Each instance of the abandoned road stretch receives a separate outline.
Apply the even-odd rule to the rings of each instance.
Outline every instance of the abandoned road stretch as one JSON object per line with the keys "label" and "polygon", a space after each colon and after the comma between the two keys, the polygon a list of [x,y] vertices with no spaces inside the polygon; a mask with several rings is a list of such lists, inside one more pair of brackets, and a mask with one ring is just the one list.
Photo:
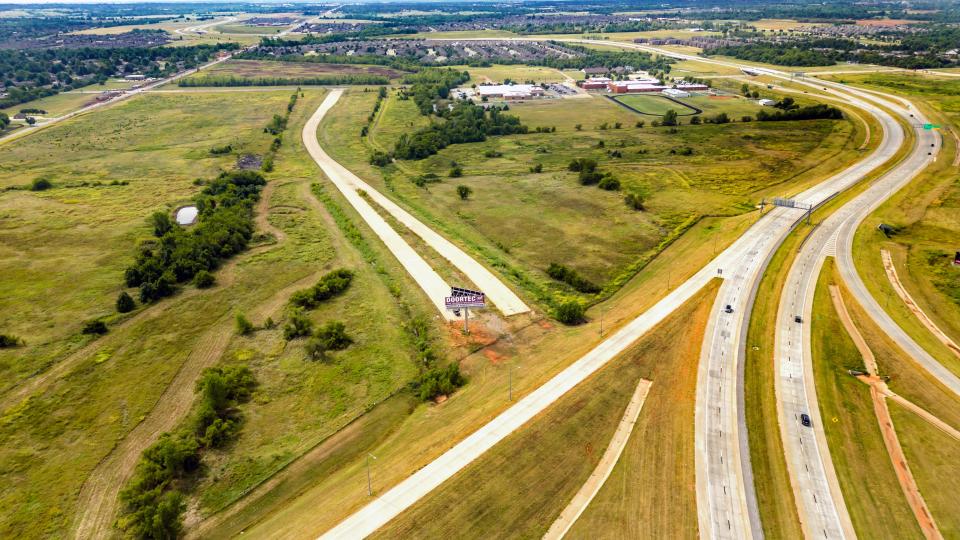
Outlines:
{"label": "abandoned road stretch", "polygon": [[[449,294],[450,288],[422,258],[386,222],[367,201],[365,197],[373,200],[395,219],[408,228],[432,248],[467,276],[505,316],[510,316],[530,311],[529,307],[505,284],[489,270],[448,240],[437,233],[333,159],[320,147],[316,134],[320,121],[342,96],[344,89],[333,89],[304,127],[303,138],[307,150],[324,172],[406,268],[442,313],[449,318],[442,299]],[[357,190],[363,190],[365,198],[359,194]]]}

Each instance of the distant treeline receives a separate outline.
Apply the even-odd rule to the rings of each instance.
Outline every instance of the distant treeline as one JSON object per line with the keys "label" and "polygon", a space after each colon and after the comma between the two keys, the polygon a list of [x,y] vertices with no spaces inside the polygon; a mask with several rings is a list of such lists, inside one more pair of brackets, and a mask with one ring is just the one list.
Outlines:
{"label": "distant treeline", "polygon": [[241,59],[306,63],[337,64],[351,64],[374,65],[389,67],[399,70],[414,72],[419,71],[422,67],[419,63],[412,59],[399,56],[389,56],[365,54],[350,56],[346,55],[322,54],[307,56],[299,54],[272,55],[261,50],[255,50],[235,55],[234,58]]}
{"label": "distant treeline", "polygon": [[768,112],[764,110],[760,110],[756,116],[756,121],[777,121],[800,120],[823,119],[842,119],[843,115],[841,111],[835,107],[821,104],[772,112]]}
{"label": "distant treeline", "polygon": [[178,84],[182,87],[240,87],[263,86],[317,86],[340,85],[380,85],[389,84],[389,79],[385,76],[369,74],[349,74],[343,75],[316,77],[253,77],[249,78],[233,76],[209,76],[185,78],[180,80]]}

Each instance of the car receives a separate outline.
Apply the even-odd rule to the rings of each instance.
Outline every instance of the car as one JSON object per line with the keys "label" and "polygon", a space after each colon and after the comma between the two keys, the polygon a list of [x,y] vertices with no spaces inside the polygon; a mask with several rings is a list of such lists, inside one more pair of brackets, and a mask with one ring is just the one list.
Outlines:
{"label": "car", "polygon": [[799,315],[795,315],[795,317],[794,319],[796,323],[802,323],[802,317]]}
{"label": "car", "polygon": [[811,420],[807,413],[802,413],[800,416],[800,420],[802,425],[806,427],[810,427],[811,425]]}
{"label": "car", "polygon": [[734,310],[733,310],[732,306],[728,304],[725,308],[724,311],[727,313],[733,313]]}

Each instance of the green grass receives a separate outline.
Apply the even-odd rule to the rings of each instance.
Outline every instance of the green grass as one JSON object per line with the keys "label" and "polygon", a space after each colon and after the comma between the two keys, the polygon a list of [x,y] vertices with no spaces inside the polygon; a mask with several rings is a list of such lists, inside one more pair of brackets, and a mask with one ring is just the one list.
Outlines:
{"label": "green grass", "polygon": [[[229,452],[206,455],[210,471],[198,490],[203,512],[223,504],[403,386],[416,371],[399,325],[411,315],[400,306],[423,309],[420,297],[372,304],[370,298],[393,298],[379,272],[362,262],[331,222],[307,203],[304,190],[316,177],[316,168],[299,145],[299,127],[320,102],[324,92],[307,91],[296,108],[270,181],[276,185],[268,202],[271,224],[285,233],[286,241],[242,253],[216,274],[218,285],[202,292],[187,286],[179,295],[126,317],[113,316],[113,303],[122,285],[122,268],[132,260],[138,240],[149,235],[146,218],[152,211],[170,209],[197,192],[193,178],[209,178],[232,166],[236,156],[210,157],[209,147],[231,142],[239,151],[263,153],[272,139],[261,130],[273,114],[284,111],[290,91],[207,95],[181,94],[144,96],[64,123],[3,148],[7,158],[0,167],[0,186],[18,186],[37,176],[50,175],[56,187],[46,192],[8,191],[0,193],[1,283],[5,291],[0,329],[24,337],[28,346],[0,352],[1,400],[7,400],[15,389],[75,353],[77,366],[39,388],[27,401],[5,401],[0,413],[0,476],[5,487],[0,497],[0,536],[68,537],[79,491],[89,471],[149,412],[188,357],[206,355],[209,361],[250,363],[261,383],[251,404],[244,407],[245,424],[238,443]],[[276,295],[298,281],[329,268],[348,265],[358,273],[349,294],[311,313],[316,323],[343,319],[356,344],[328,364],[305,362],[300,342],[285,346],[275,331],[261,331],[251,338],[232,337],[221,350],[211,344],[210,333],[231,336],[235,311],[260,313],[253,322],[261,325],[266,314],[283,324],[285,297]],[[116,322],[110,333],[82,349],[91,339],[79,335],[80,322],[100,315]],[[129,186],[63,187],[66,182],[115,180],[129,180]],[[383,264],[384,271],[403,276],[393,261]],[[413,289],[404,275],[401,290]]]}
{"label": "green grass", "polygon": [[669,110],[674,110],[679,115],[687,116],[696,114],[696,110],[692,108],[681,105],[663,96],[657,95],[641,95],[637,94],[631,95],[618,95],[614,99],[644,114],[654,116],[662,116]]}
{"label": "green grass", "polygon": [[287,28],[286,26],[281,27],[273,26],[263,26],[236,24],[222,24],[214,27],[211,29],[222,34],[251,34],[255,35],[264,34],[277,34]]}
{"label": "green grass", "polygon": [[374,534],[374,538],[439,537],[451,535],[482,538],[540,537],[593,470],[604,451],[640,378],[654,381],[623,456],[607,482],[570,534],[575,537],[602,532],[602,537],[696,537],[696,509],[694,485],[693,422],[697,364],[704,327],[718,284],[713,283],[610,365],[588,379],[531,422]]}
{"label": "green grass", "polygon": [[[78,109],[87,104],[94,101],[96,96],[92,94],[68,93],[61,93],[13,106],[2,111],[12,117],[22,109],[31,108],[45,110],[47,114],[41,116],[50,117],[60,116]],[[97,85],[86,87],[83,89],[98,89]]]}
{"label": "green grass", "polygon": [[450,66],[458,70],[469,71],[471,78],[465,85],[479,84],[489,82],[501,83],[508,79],[516,83],[524,83],[528,81],[532,81],[537,84],[547,82],[562,82],[567,79],[566,74],[571,78],[577,79],[576,73],[580,74],[579,78],[583,79],[583,73],[575,71],[565,72],[549,67],[521,65],[504,65],[498,64],[488,67]]}
{"label": "green grass", "polygon": [[[663,240],[701,215],[737,215],[749,210],[765,189],[783,193],[782,182],[838,153],[843,154],[852,141],[852,125],[846,122],[760,123],[681,127],[674,135],[665,128],[633,128],[640,116],[603,98],[592,99],[543,101],[512,105],[510,111],[530,126],[556,126],[556,133],[491,138],[483,143],[455,145],[423,161],[403,162],[380,171],[364,163],[369,152],[361,139],[333,141],[332,153],[420,214],[440,222],[457,236],[487,246],[501,257],[539,276],[550,262],[565,261],[594,282],[607,283],[626,271],[631,263],[655,253]],[[597,158],[603,170],[614,171],[626,189],[641,188],[650,192],[647,212],[628,211],[620,193],[580,186],[566,167],[570,160],[580,157]],[[375,147],[389,149],[404,130],[422,126],[424,121],[410,105],[394,106],[392,96],[369,137]],[[465,177],[455,182],[473,187],[472,201],[458,201],[452,180],[420,189],[409,178],[431,171],[443,174],[454,160],[463,167]],[[368,113],[373,97],[350,92],[331,114],[344,126]],[[673,155],[670,151],[688,146],[695,150],[692,156]],[[608,158],[607,150],[621,150],[623,158]],[[483,157],[488,149],[504,154],[498,158]],[[529,173],[533,164],[542,164],[543,173]],[[599,140],[607,147],[595,148]],[[598,129],[605,122],[611,129]],[[624,128],[612,129],[618,121]],[[379,126],[390,126],[382,134]]]}
{"label": "green grass", "polygon": [[945,481],[957,478],[960,473],[960,442],[947,435],[895,402],[888,400],[888,404],[900,442],[917,485],[929,508],[932,516],[944,538],[954,538],[960,535],[960,501],[955,495],[954,490],[945,485]]}
{"label": "green grass", "polygon": [[904,497],[880,433],[868,387],[846,372],[850,369],[864,370],[862,358],[852,340],[847,334],[831,302],[828,286],[840,280],[832,258],[827,260],[817,284],[812,319],[812,358],[818,401],[831,456],[854,528],[859,536],[866,538],[896,538],[921,537],[920,530]]}
{"label": "green grass", "polygon": [[378,66],[347,64],[334,64],[302,62],[267,61],[259,60],[228,60],[201,72],[189,76],[189,78],[208,78],[225,77],[248,78],[274,77],[279,78],[298,78],[359,74],[383,75],[389,78],[396,78],[402,76],[403,72],[393,69]]}

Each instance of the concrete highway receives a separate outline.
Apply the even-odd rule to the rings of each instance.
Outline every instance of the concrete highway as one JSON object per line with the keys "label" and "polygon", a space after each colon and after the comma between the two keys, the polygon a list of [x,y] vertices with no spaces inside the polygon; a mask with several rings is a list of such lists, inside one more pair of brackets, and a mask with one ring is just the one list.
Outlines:
{"label": "concrete highway", "polygon": [[[408,228],[468,277],[504,315],[509,316],[529,311],[529,307],[495,275],[461,249],[433,230],[334,160],[320,148],[315,135],[317,126],[324,115],[340,99],[343,89],[333,89],[304,128],[304,141],[315,160],[325,173],[371,226],[377,220],[383,221],[364,198],[357,195],[357,190],[361,190],[395,219]],[[439,290],[438,275],[435,279],[423,276],[424,268],[407,268],[441,311],[446,311],[443,305],[444,297],[449,295],[449,286],[444,285],[445,291]],[[412,252],[422,263],[422,259],[411,250],[401,258],[397,251],[393,252],[406,267]],[[398,236],[387,245],[393,250],[400,247],[397,241],[407,244]],[[382,238],[389,233],[378,224],[378,234]],[[384,221],[383,226],[390,227]],[[430,273],[437,274],[430,268]]]}
{"label": "concrete highway", "polygon": [[[654,306],[575,363],[450,450],[330,530],[323,538],[359,538],[368,535],[413,504],[551,404],[566,392],[605,364],[679,306],[715,275],[726,279],[718,296],[717,307],[730,304],[734,312],[718,315],[708,326],[699,374],[696,425],[698,513],[702,538],[741,538],[761,535],[747,448],[745,423],[742,406],[742,353],[749,306],[766,264],[782,240],[803,216],[804,211],[796,208],[776,208],[766,214],[738,240],[709,264]],[[854,183],[887,160],[899,145],[894,141],[883,144],[870,156],[827,181],[804,192],[798,199],[820,204]],[[842,90],[829,91],[841,99],[850,98]],[[684,56],[657,50],[661,54]],[[770,73],[787,79],[786,74]]]}

